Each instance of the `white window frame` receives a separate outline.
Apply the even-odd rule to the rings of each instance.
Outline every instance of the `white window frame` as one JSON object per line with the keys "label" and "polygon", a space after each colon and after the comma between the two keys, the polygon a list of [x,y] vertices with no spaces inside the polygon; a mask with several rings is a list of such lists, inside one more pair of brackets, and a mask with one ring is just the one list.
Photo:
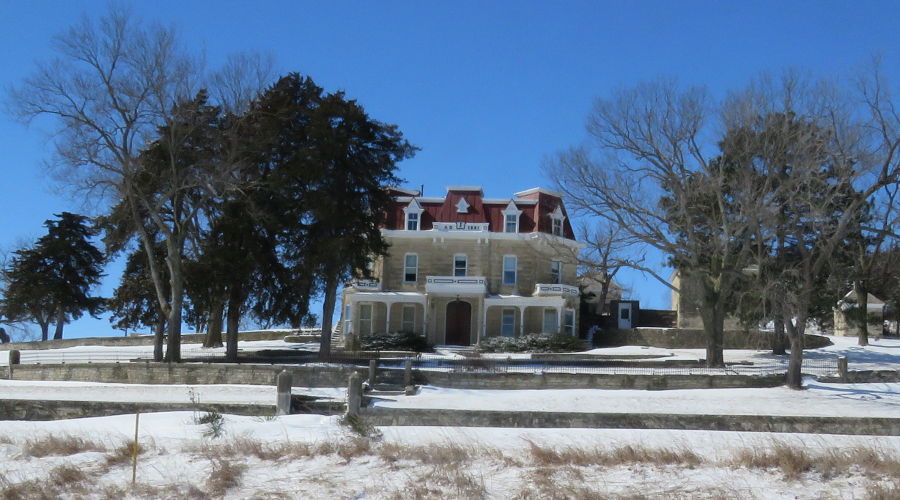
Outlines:
{"label": "white window frame", "polygon": [[[406,333],[407,332],[415,332],[416,318],[416,308],[415,304],[403,304],[401,312],[401,325],[400,332]],[[411,318],[407,318],[407,311],[412,311]]]}
{"label": "white window frame", "polygon": [[562,279],[563,263],[560,261],[551,261],[551,280],[552,284],[562,284]]}
{"label": "white window frame", "polygon": [[[510,233],[519,233],[519,227],[520,217],[523,211],[518,209],[513,201],[510,201],[506,208],[501,212],[504,216],[503,232]],[[510,231],[509,228],[509,222],[508,218],[511,216],[515,216],[515,221],[514,230]]]}
{"label": "white window frame", "polygon": [[411,212],[406,214],[406,230],[411,231],[417,231],[419,227],[420,221],[420,213]]}
{"label": "white window frame", "polygon": [[568,308],[564,310],[563,329],[564,333],[575,336],[575,310],[571,308]]}
{"label": "white window frame", "polygon": [[[403,276],[403,283],[417,283],[418,279],[418,255],[415,253],[407,253],[404,255]],[[412,266],[409,265],[409,258],[414,257],[416,263]],[[409,281],[408,277],[411,273],[413,275],[413,279]],[[409,270],[412,269],[412,272]]]}
{"label": "white window frame", "polygon": [[[422,219],[421,214],[425,211],[414,197],[410,202],[408,206],[403,209],[405,214],[404,229],[410,231],[417,231],[421,229],[421,225]],[[414,226],[411,228],[411,224]]]}
{"label": "white window frame", "polygon": [[[542,318],[542,333],[549,334],[554,334],[559,332],[559,314],[556,308],[544,308]],[[550,326],[548,323],[548,318],[552,318],[553,323]]]}
{"label": "white window frame", "polygon": [[503,308],[501,312],[501,322],[500,335],[504,337],[515,337],[515,327],[516,309],[512,308]]}
{"label": "white window frame", "polygon": [[346,304],[344,310],[344,316],[343,321],[344,333],[351,334],[353,330],[352,325],[353,327],[352,314],[353,308],[351,304]]}
{"label": "white window frame", "polygon": [[558,205],[554,211],[549,214],[551,220],[551,233],[556,236],[564,236],[564,225],[565,215],[563,215],[561,205]]}
{"label": "white window frame", "polygon": [[465,197],[461,197],[457,203],[456,205],[456,209],[457,213],[468,213],[470,205],[468,203],[465,199]]}
{"label": "white window frame", "polygon": [[[370,335],[372,332],[374,309],[374,305],[371,303],[361,303],[359,306],[359,318],[357,319],[360,335]],[[363,313],[368,309],[368,317]]]}
{"label": "white window frame", "polygon": [[[468,275],[468,258],[466,254],[455,254],[452,259],[452,276],[457,277],[463,277]],[[462,268],[462,274],[457,274],[458,270],[457,263],[458,259],[461,259],[464,264]]]}
{"label": "white window frame", "polygon": [[[516,255],[504,255],[502,263],[502,285],[512,286],[517,284],[518,273],[517,270],[518,267],[517,262],[518,260]],[[507,269],[507,261],[512,262],[512,269],[511,271]],[[512,271],[512,280],[507,280],[507,273]]]}

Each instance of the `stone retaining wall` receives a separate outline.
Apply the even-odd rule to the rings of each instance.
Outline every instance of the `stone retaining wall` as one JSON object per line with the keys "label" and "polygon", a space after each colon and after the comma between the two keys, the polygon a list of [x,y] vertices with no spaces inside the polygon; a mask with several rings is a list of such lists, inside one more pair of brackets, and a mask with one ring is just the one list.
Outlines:
{"label": "stone retaining wall", "polygon": [[[368,372],[367,368],[344,366],[305,366],[212,364],[136,362],[128,363],[33,364],[13,365],[12,380],[72,381],[147,384],[218,384],[275,385],[275,378],[282,369],[292,372],[294,387],[345,387],[351,373],[358,372],[366,379]],[[461,389],[574,389],[578,388],[663,390],[674,389],[773,387],[784,385],[783,375],[755,376],[727,375],[628,375],[547,373],[541,374],[519,373],[465,373],[416,370],[413,375],[414,383]]]}
{"label": "stone retaining wall", "polygon": [[153,412],[184,411],[211,411],[230,414],[256,416],[266,416],[275,415],[274,400],[272,405],[220,403],[181,403],[127,402],[68,401],[26,400],[0,399],[0,420],[52,420],[93,417],[127,414]]}
{"label": "stone retaining wall", "polygon": [[[594,335],[594,345],[605,346],[643,345],[664,348],[682,348],[703,349],[707,346],[706,335],[702,329],[691,329],[635,328],[637,329],[605,330]],[[772,336],[768,333],[754,332],[746,332],[739,330],[726,330],[724,334],[723,343],[725,349],[771,349]],[[827,337],[807,334],[804,338],[804,349],[814,349],[831,345],[831,341]]]}
{"label": "stone retaining wall", "polygon": [[[82,346],[109,346],[116,347],[153,345],[153,335],[137,335],[133,336],[113,337],[95,337],[77,338],[30,342],[17,342],[0,344],[0,350],[43,350]],[[248,331],[239,333],[239,340],[246,341],[269,340],[281,340],[291,332],[279,331]],[[206,334],[183,334],[181,338],[183,344],[201,344],[204,340]]]}
{"label": "stone retaining wall", "polygon": [[816,417],[759,415],[634,414],[622,413],[542,412],[534,411],[478,411],[435,409],[380,408],[360,408],[360,414],[368,423],[379,426],[442,426],[487,427],[562,428],[660,429],[708,430],[725,431],[873,435],[900,436],[900,419],[880,418]]}
{"label": "stone retaining wall", "polygon": [[125,363],[34,364],[14,365],[11,378],[15,380],[37,380],[148,384],[231,384],[254,385],[275,385],[275,376],[285,368],[293,374],[293,387],[344,387],[353,370],[365,374],[366,370],[361,368],[343,367],[261,365],[193,364],[177,364],[146,362]]}
{"label": "stone retaining wall", "polygon": [[629,389],[652,390],[718,388],[755,388],[776,387],[784,384],[784,375],[754,376],[730,375],[636,375],[552,373],[536,374],[510,373],[469,373],[426,371],[416,371],[414,380],[418,383],[457,389]]}

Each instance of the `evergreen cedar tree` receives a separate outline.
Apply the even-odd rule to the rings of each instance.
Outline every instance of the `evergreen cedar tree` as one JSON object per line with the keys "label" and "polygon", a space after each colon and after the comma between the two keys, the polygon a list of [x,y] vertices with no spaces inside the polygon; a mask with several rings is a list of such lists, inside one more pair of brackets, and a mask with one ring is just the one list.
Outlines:
{"label": "evergreen cedar tree", "polygon": [[281,222],[277,237],[283,263],[283,280],[272,293],[264,309],[270,318],[297,326],[307,312],[303,306],[317,290],[324,292],[320,356],[327,357],[330,351],[331,320],[335,306],[337,286],[355,272],[364,269],[373,255],[383,255],[388,249],[379,229],[391,200],[385,188],[402,182],[395,174],[397,163],[414,155],[416,149],[406,141],[396,126],[373,120],[356,101],[347,99],[343,92],[326,93],[309,78],[293,73],[282,78],[263,94],[251,110],[251,122],[265,143],[261,157],[261,177],[267,179],[274,211],[269,214]]}
{"label": "evergreen cedar tree", "polygon": [[55,323],[54,339],[62,338],[64,325],[74,319],[80,318],[85,311],[95,317],[103,308],[103,299],[90,296],[90,289],[101,281],[104,261],[103,254],[89,241],[98,231],[87,223],[86,217],[66,212],[56,214],[57,220],[47,220],[44,224],[47,229],[47,234],[38,239],[33,248],[15,251],[11,264],[3,271],[7,286],[1,306],[3,314],[11,321],[30,320],[40,324],[43,340],[47,340],[50,324]]}

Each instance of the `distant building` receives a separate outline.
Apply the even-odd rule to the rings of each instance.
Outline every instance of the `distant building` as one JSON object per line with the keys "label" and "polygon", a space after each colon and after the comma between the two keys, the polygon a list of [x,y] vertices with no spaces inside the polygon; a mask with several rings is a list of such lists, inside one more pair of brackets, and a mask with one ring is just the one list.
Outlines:
{"label": "distant building", "polygon": [[[851,312],[857,307],[858,301],[855,291],[852,290],[838,301],[837,305],[834,309],[834,334],[838,336],[857,336],[857,331],[856,326],[851,316]],[[879,336],[883,335],[884,321],[885,302],[870,293],[867,296],[867,302],[866,306],[867,314],[867,328],[869,336]]]}
{"label": "distant building", "polygon": [[471,345],[488,336],[518,336],[530,333],[577,333],[579,298],[576,276],[576,255],[583,245],[576,241],[561,195],[539,187],[519,192],[510,198],[485,198],[479,186],[448,186],[445,197],[422,197],[419,191],[392,188],[393,203],[388,212],[382,234],[390,245],[388,255],[372,263],[373,280],[353,280],[343,291],[342,333],[362,336],[382,332],[414,332],[425,336],[434,344]]}

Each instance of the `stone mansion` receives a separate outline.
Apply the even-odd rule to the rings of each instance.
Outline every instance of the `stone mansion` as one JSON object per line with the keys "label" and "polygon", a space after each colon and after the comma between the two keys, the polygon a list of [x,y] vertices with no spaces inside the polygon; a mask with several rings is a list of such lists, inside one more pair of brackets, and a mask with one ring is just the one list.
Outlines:
{"label": "stone mansion", "polygon": [[391,188],[393,202],[388,211],[382,234],[390,245],[387,255],[372,262],[372,279],[359,279],[347,284],[342,293],[342,334],[365,336],[372,333],[413,332],[426,336],[435,345],[471,345],[488,336],[518,336],[530,333],[577,333],[579,301],[576,258],[582,244],[576,240],[560,194],[539,187],[519,192],[511,198],[485,198],[481,187],[451,186],[444,197],[422,197],[419,191]]}

